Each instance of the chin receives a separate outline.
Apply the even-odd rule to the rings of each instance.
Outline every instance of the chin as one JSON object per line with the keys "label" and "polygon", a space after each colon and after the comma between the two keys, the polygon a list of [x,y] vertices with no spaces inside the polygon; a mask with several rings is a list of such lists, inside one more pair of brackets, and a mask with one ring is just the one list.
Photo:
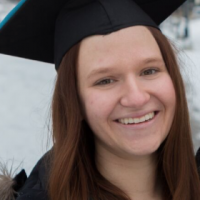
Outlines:
{"label": "chin", "polygon": [[132,148],[131,149],[129,152],[131,155],[136,156],[145,156],[152,155],[156,153],[160,146],[160,142],[159,144],[157,143],[155,144],[148,144],[144,145],[144,144],[141,146],[139,146]]}

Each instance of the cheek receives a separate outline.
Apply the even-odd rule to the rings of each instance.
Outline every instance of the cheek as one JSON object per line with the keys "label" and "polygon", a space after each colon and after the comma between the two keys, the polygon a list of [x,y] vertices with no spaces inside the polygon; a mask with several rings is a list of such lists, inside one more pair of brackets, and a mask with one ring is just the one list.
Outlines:
{"label": "cheek", "polygon": [[174,114],[176,103],[176,96],[174,86],[170,77],[169,77],[167,82],[166,85],[165,89],[163,90],[165,91],[166,103],[171,109],[173,113],[171,114]]}
{"label": "cheek", "polygon": [[111,100],[111,96],[108,95],[110,94],[106,94],[106,95],[100,92],[87,92],[82,101],[85,109],[85,114],[87,118],[87,120],[91,122],[92,121],[96,120],[96,122],[99,121],[103,121],[108,120],[111,113],[114,108],[115,103],[113,97]]}
{"label": "cheek", "polygon": [[176,102],[176,96],[174,86],[172,81],[169,75],[168,75],[161,81],[159,86],[157,89],[158,94],[160,102],[162,103],[163,109],[163,123],[162,127],[164,136],[167,136],[169,132],[170,128],[172,124],[175,112]]}
{"label": "cheek", "polygon": [[167,75],[160,81],[159,82],[155,88],[156,88],[155,92],[156,91],[158,97],[163,104],[164,106],[165,107],[172,110],[175,110],[176,98],[175,90],[171,79],[169,75]]}

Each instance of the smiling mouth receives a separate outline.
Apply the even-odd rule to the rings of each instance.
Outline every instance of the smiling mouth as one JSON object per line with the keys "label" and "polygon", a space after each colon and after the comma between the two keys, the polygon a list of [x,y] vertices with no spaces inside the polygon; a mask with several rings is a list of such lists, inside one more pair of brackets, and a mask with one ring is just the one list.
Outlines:
{"label": "smiling mouth", "polygon": [[153,112],[148,114],[140,118],[127,118],[115,120],[115,122],[116,122],[120,124],[127,125],[132,125],[143,124],[150,121],[154,119],[155,117],[159,112],[160,111],[155,111]]}

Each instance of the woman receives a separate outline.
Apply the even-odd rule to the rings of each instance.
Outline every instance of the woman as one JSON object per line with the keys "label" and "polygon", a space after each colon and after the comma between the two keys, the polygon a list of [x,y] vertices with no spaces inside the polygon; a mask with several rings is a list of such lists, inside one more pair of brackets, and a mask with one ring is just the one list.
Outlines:
{"label": "woman", "polygon": [[[97,30],[100,34],[89,33],[90,35],[83,33],[81,41],[68,41],[63,37],[57,37],[66,34],[63,24],[66,19],[66,9],[59,15],[56,29],[55,60],[58,74],[52,104],[53,134],[54,144],[52,150],[41,159],[25,183],[19,184],[26,179],[23,171],[15,177],[14,190],[19,192],[17,200],[33,199],[70,200],[86,199],[133,200],[145,199],[164,200],[200,200],[200,184],[192,144],[188,110],[183,83],[173,49],[165,37],[151,20],[131,1],[101,1],[108,14],[114,14],[108,19],[112,19],[113,15],[120,21],[118,17],[118,12],[110,13],[108,3],[113,6],[114,10],[123,11],[128,17],[120,27],[112,26],[112,31],[105,32]],[[138,25],[138,19],[132,23],[126,23],[133,11],[137,12],[137,16],[141,21]],[[94,11],[85,6],[84,11]],[[76,40],[80,39],[77,35]]]}

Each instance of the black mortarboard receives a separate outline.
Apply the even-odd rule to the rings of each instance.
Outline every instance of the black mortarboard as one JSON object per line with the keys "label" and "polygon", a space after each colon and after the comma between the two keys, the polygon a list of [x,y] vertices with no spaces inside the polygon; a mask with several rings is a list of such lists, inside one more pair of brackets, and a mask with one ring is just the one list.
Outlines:
{"label": "black mortarboard", "polygon": [[0,53],[51,63],[55,63],[57,69],[66,52],[74,45],[85,37],[92,35],[104,35],[123,28],[138,25],[144,25],[158,28],[158,25],[162,22],[186,0],[22,0],[15,8],[5,19],[0,25]]}

